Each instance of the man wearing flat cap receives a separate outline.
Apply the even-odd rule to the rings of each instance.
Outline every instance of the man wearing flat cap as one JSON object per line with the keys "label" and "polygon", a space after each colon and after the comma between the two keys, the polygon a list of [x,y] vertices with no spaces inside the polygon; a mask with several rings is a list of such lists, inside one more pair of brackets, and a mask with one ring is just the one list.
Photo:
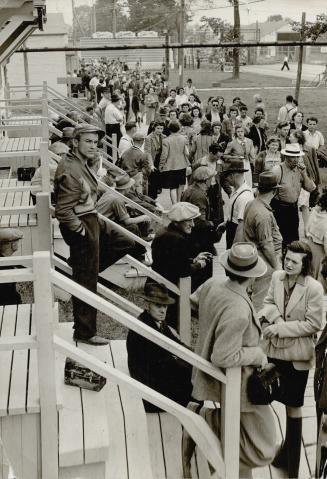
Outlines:
{"label": "man wearing flat cap", "polygon": [[[102,130],[88,124],[77,126],[74,131],[73,150],[59,163],[55,177],[56,217],[59,222],[61,232],[64,240],[70,246],[70,264],[72,268],[72,276],[75,281],[91,291],[96,293],[99,269],[104,270],[109,264],[99,264],[101,243],[107,243],[105,223],[97,216],[96,206],[98,185],[96,177],[89,163],[96,159],[98,144],[105,134]],[[74,335],[74,340],[96,345],[108,344],[107,340],[96,335],[96,309],[88,305],[76,297],[73,297]]]}
{"label": "man wearing flat cap", "polygon": [[[132,377],[182,405],[186,406],[191,397],[191,377],[192,367],[187,363],[151,341],[131,330],[130,330],[127,337],[128,367]],[[155,330],[177,343],[182,345],[175,330],[166,324],[166,316],[168,306],[174,304],[175,300],[169,297],[167,288],[163,284],[159,284],[154,282],[150,282],[145,285],[142,297],[145,301],[145,309],[138,319]],[[150,412],[155,412],[159,409],[144,400],[145,411]]]}
{"label": "man wearing flat cap", "polygon": [[[12,255],[16,252],[18,248],[19,242],[23,237],[22,233],[19,229],[9,228],[0,228],[0,257],[7,257]],[[0,286],[0,305],[21,304],[21,298],[20,294],[16,291],[16,283],[2,283]],[[5,267],[0,267],[0,270],[8,269]]]}
{"label": "man wearing flat cap", "polygon": [[269,287],[273,271],[281,267],[282,238],[271,207],[270,203],[277,192],[279,188],[276,176],[272,171],[264,171],[259,175],[258,184],[258,192],[257,197],[246,205],[244,213],[243,228],[243,240],[254,243],[257,248],[259,256],[264,260],[267,266],[267,271],[264,276],[254,280],[252,284],[252,302],[254,307],[257,312],[262,309],[264,300]]}

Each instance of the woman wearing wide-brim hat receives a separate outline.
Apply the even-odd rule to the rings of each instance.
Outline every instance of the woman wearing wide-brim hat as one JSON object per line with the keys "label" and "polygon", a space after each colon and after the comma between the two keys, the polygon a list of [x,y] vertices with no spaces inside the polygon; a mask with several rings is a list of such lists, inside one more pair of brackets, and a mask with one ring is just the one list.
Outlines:
{"label": "woman wearing wide-brim hat", "polygon": [[[133,331],[129,330],[127,338],[128,366],[132,377],[180,404],[186,406],[190,399],[192,390],[191,379],[192,367],[187,363],[156,344]],[[144,294],[141,295],[145,302],[145,309],[138,318],[143,323],[172,340],[182,345],[176,332],[166,324],[167,307],[175,303],[175,300],[169,296],[167,288],[163,284],[159,284],[152,281],[147,283],[144,288]],[[159,409],[144,400],[145,411],[150,412],[155,412]]]}
{"label": "woman wearing wide-brim hat", "polygon": [[[275,429],[274,420],[269,406],[256,406],[250,403],[247,394],[247,382],[255,367],[261,367],[267,364],[267,358],[259,344],[261,333],[261,326],[247,292],[247,288],[253,278],[258,278],[264,275],[267,269],[265,263],[258,255],[257,249],[253,243],[234,243],[231,248],[218,257],[227,277],[225,282],[215,276],[203,284],[191,297],[191,304],[198,310],[199,324],[199,333],[195,352],[218,368],[242,367],[241,396],[240,440],[240,470],[239,477],[243,478],[252,477],[251,470],[256,467],[262,467],[270,463],[275,453]],[[196,368],[192,376],[193,388],[192,396],[199,401],[221,401],[221,387],[220,383]],[[221,413],[214,409],[202,408],[200,413],[220,438],[221,431]],[[190,438],[184,434],[184,464],[187,468],[191,458]]]}

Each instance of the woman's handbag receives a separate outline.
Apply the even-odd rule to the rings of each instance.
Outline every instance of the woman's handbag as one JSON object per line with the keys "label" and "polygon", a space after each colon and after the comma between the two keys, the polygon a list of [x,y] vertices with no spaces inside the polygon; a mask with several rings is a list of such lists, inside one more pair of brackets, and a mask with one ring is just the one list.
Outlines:
{"label": "woman's handbag", "polygon": [[271,403],[272,401],[277,400],[281,397],[283,388],[282,378],[276,367],[273,363],[270,363],[262,369],[255,369],[248,379],[247,388],[248,400],[255,405],[266,405]]}

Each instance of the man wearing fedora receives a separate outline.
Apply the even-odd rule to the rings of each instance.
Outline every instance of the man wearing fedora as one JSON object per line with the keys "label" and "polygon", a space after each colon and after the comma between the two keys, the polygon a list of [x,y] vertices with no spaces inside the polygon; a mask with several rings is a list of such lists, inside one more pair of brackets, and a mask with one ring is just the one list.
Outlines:
{"label": "man wearing fedora", "polygon": [[[122,136],[121,129],[121,125],[123,122],[124,117],[124,113],[121,108],[121,97],[114,92],[111,96],[111,103],[108,104],[105,110],[104,117],[105,125],[106,129],[106,133],[111,139],[113,134],[116,134],[117,138],[117,147],[119,143]],[[108,146],[107,151],[108,155],[112,156],[112,148]]]}
{"label": "man wearing fedora", "polygon": [[[150,387],[160,393],[184,406],[190,401],[192,388],[191,379],[192,367],[187,363],[151,341],[131,330],[128,333],[126,345],[128,356],[128,365],[131,376],[135,379]],[[175,330],[174,330],[166,324],[167,307],[176,301],[169,297],[167,288],[162,284],[151,282],[145,285],[144,292],[142,296],[145,301],[145,309],[138,319],[158,332],[181,345],[184,345],[179,339]],[[157,412],[158,408],[145,401],[144,402],[146,412]]]}
{"label": "man wearing fedora", "polygon": [[299,224],[298,201],[302,188],[311,193],[316,187],[315,183],[308,175],[302,158],[304,154],[298,143],[287,144],[281,152],[285,160],[279,165],[275,166],[272,170],[275,174],[280,187],[276,196],[272,199],[271,204],[278,225],[283,239],[283,251],[286,247],[291,242],[299,239]]}
{"label": "man wearing fedora", "polygon": [[218,231],[222,232],[226,229],[226,240],[227,248],[231,247],[234,241],[237,230],[242,228],[242,224],[244,215],[244,210],[247,204],[254,199],[252,190],[245,181],[244,173],[248,171],[244,166],[244,161],[240,159],[233,159],[228,163],[226,168],[222,173],[222,180],[233,187],[233,191],[230,195],[227,206],[228,210],[228,218],[226,222],[218,226]]}
{"label": "man wearing fedora", "polygon": [[244,214],[243,231],[243,240],[247,242],[251,242],[255,244],[257,248],[259,256],[265,261],[267,268],[265,275],[259,278],[255,278],[251,286],[252,292],[252,302],[254,307],[257,312],[262,308],[264,299],[269,287],[273,271],[277,269],[280,265],[280,261],[282,248],[282,238],[271,207],[270,203],[278,190],[279,186],[277,183],[276,175],[270,171],[265,171],[259,175],[258,186],[258,193],[255,199],[247,204]]}
{"label": "man wearing fedora", "polygon": [[[269,406],[258,406],[250,403],[247,394],[247,382],[255,367],[261,367],[267,364],[267,358],[260,347],[261,327],[250,299],[247,293],[247,289],[252,279],[262,277],[266,271],[265,261],[258,255],[255,245],[243,242],[234,244],[220,256],[219,260],[225,271],[227,278],[223,283],[220,278],[214,277],[205,282],[191,297],[192,306],[198,310],[199,322],[199,333],[195,352],[218,368],[242,367],[241,397],[240,444],[240,478],[252,477],[251,470],[257,467],[263,467],[271,462],[275,453],[275,424]],[[194,368],[192,379],[193,387],[192,396],[199,401],[221,401],[221,384],[200,370]],[[202,407],[200,413],[220,438],[220,410]],[[189,467],[192,454],[192,439],[184,432],[183,463],[185,467]]]}
{"label": "man wearing fedora", "polygon": [[[70,246],[70,257],[69,261],[72,268],[72,278],[78,283],[93,292],[97,290],[98,273],[107,267],[105,254],[102,258],[104,263],[100,265],[100,258],[101,244],[107,240],[105,223],[97,216],[96,206],[98,187],[97,179],[89,163],[96,158],[99,141],[104,137],[104,131],[92,125],[87,124],[77,126],[74,131],[73,147],[72,152],[62,159],[57,168],[54,181],[55,185],[54,191],[56,202],[55,215],[59,222],[60,230],[64,240]],[[73,295],[74,339],[76,340],[97,346],[107,344],[107,340],[96,335],[96,310]]]}

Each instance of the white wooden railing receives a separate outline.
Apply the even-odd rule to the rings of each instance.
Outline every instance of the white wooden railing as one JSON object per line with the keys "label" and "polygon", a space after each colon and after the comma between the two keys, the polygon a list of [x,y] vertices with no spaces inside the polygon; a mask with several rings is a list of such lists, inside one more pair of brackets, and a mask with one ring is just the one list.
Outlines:
{"label": "white wooden railing", "polygon": [[[51,257],[49,252],[36,252],[31,257],[15,258],[17,264],[24,264],[26,269],[0,271],[0,283],[11,282],[33,281],[34,285],[36,336],[0,338],[0,351],[20,349],[37,349],[38,357],[41,416],[42,458],[42,477],[49,479],[58,479],[58,439],[55,378],[55,350],[72,358],[118,385],[130,390],[146,400],[175,416],[190,434],[206,458],[219,474],[219,476],[231,479],[238,478],[239,470],[240,398],[241,368],[230,368],[224,373],[202,358],[136,319],[136,318],[84,288],[55,270],[51,266]],[[53,312],[54,307],[53,300],[52,285],[61,288],[111,317],[123,325],[152,341],[222,383],[221,411],[222,417],[222,437],[220,442],[202,418],[171,400],[79,349],[71,345],[56,335],[57,324]],[[0,258],[0,266],[12,266],[14,258]]]}

